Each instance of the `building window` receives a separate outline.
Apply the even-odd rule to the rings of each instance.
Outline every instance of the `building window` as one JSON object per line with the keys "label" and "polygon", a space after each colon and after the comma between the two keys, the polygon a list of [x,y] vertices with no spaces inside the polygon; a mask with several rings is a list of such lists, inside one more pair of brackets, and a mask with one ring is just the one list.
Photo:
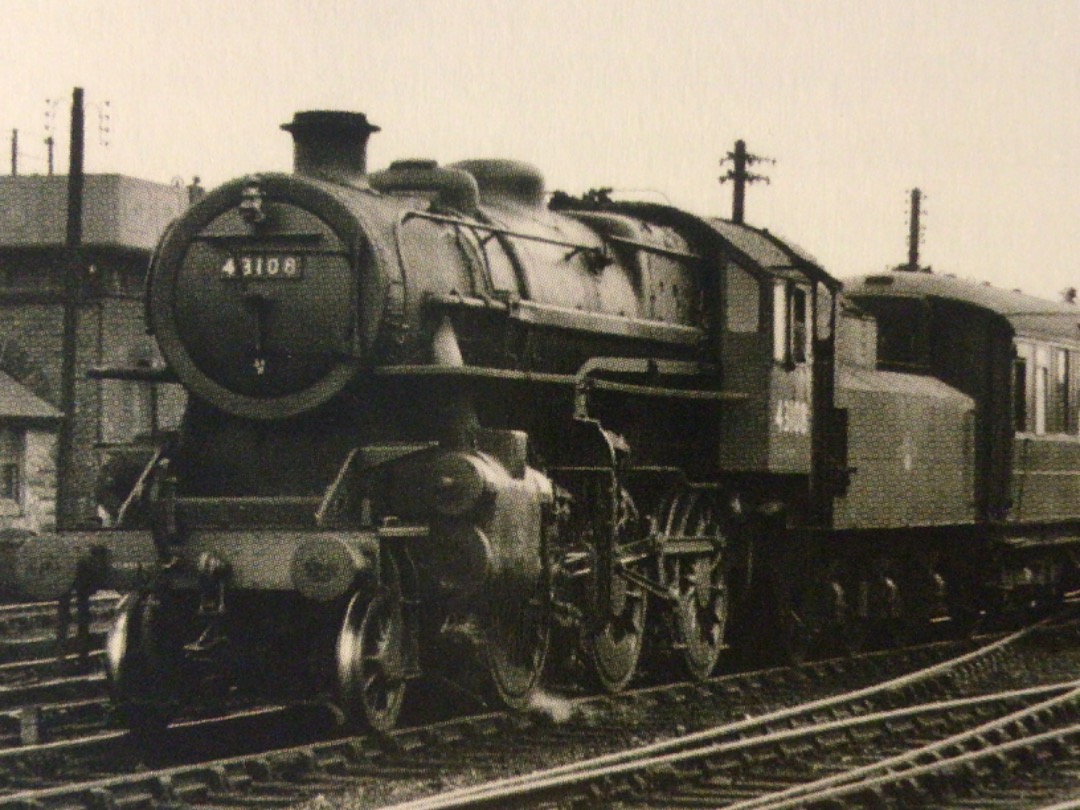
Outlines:
{"label": "building window", "polygon": [[22,446],[21,436],[13,430],[6,428],[0,428],[0,501],[13,502],[17,505],[21,500],[21,488]]}
{"label": "building window", "polygon": [[[102,380],[100,384],[101,408],[98,416],[100,440],[107,444],[118,444],[129,443],[141,437],[151,435],[156,431],[155,419],[156,409],[156,384],[132,381]],[[128,350],[124,358],[128,365],[140,369],[153,369],[153,351],[145,345],[138,345]]]}

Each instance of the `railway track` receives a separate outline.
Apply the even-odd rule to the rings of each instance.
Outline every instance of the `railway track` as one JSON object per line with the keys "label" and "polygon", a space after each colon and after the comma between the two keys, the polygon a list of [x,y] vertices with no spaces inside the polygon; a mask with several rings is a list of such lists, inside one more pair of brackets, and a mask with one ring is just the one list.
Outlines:
{"label": "railway track", "polygon": [[[1039,695],[1044,699],[1020,707],[1006,715],[956,733],[938,741],[901,752],[860,767],[840,770],[834,775],[744,801],[714,801],[715,806],[736,810],[785,810],[789,808],[839,808],[875,806],[954,808],[967,810],[999,808],[1079,808],[1080,800],[1063,797],[1075,795],[1080,786],[1080,681],[1074,681]],[[635,801],[626,806],[654,807],[651,801]],[[713,799],[727,798],[720,792]],[[665,807],[671,796],[661,800]]]}
{"label": "railway track", "polygon": [[102,650],[105,634],[119,599],[114,595],[98,595],[90,600],[90,618],[83,649],[79,649],[77,629],[66,645],[58,641],[57,627],[60,607],[56,602],[21,603],[0,606],[0,748],[41,743],[47,740],[84,735],[104,728],[109,720]]}
{"label": "railway track", "polygon": [[[590,764],[627,756],[614,751],[631,747],[655,756],[688,750],[692,745],[758,740],[762,735],[792,733],[793,726],[835,723],[861,715],[886,713],[914,703],[969,699],[1002,681],[1032,679],[1020,663],[1024,658],[1021,641],[1031,634],[1016,634],[956,657],[960,645],[944,645],[810,665],[796,670],[775,670],[564,703],[552,701],[549,714],[523,715],[485,714],[399,731],[385,737],[365,736],[326,740],[324,727],[321,740],[209,761],[202,743],[227,736],[212,722],[171,728],[161,747],[175,753],[186,746],[193,760],[145,771],[126,736],[113,731],[85,739],[0,751],[0,805],[13,807],[146,806],[169,803],[233,806],[240,804],[291,804],[322,795],[352,793],[356,805],[375,806],[419,797],[422,806],[441,806],[440,801],[502,805],[533,801],[528,791],[539,776],[521,776],[492,785],[487,781],[511,768],[588,759]],[[975,703],[1013,707],[1036,692],[1014,692],[980,699]],[[910,672],[902,678],[867,687],[897,667]],[[581,765],[565,765],[561,770],[581,782]],[[959,704],[944,703],[936,711],[956,710]],[[1048,695],[1065,689],[1058,684],[1045,687]],[[596,801],[598,793],[587,786],[588,801]],[[263,740],[281,739],[262,730]],[[52,763],[52,775],[38,764]],[[554,719],[560,708],[569,716]]]}
{"label": "railway track", "polygon": [[[891,798],[901,801],[900,807],[910,807],[913,793],[912,774],[893,770],[928,757],[1032,717],[1051,706],[1076,701],[1075,683],[1059,684],[928,703],[764,734],[758,738],[727,741],[608,764],[594,763],[520,780],[399,805],[400,810],[430,810],[455,807],[609,806],[621,808],[714,807],[732,810],[780,810],[784,808],[840,808],[848,797],[852,807],[872,806],[875,801]],[[942,735],[952,730],[956,734],[915,751],[896,752],[905,734]],[[851,761],[873,761],[864,767],[850,768]],[[835,771],[833,776],[815,779],[827,768]],[[940,791],[928,806],[940,807]],[[981,724],[973,732],[967,725],[977,721]],[[664,747],[678,749],[676,741]],[[929,788],[921,798],[931,798]],[[891,787],[897,795],[886,796]]]}
{"label": "railway track", "polygon": [[[464,807],[562,806],[693,807],[770,807],[771,795],[817,779],[822,771],[833,775],[850,772],[850,783],[861,778],[850,761],[876,763],[893,753],[891,746],[917,746],[969,727],[973,719],[995,718],[1010,711],[1023,712],[1043,700],[1057,700],[1071,694],[1072,683],[978,695],[974,683],[962,683],[994,662],[993,650],[1014,650],[1020,636],[1012,636],[967,656],[857,692],[798,706],[776,713],[582,761],[401,804],[411,810]],[[942,688],[935,694],[918,694],[933,683]],[[802,792],[790,800],[792,807],[804,806]],[[918,738],[918,745],[904,740],[905,735]],[[883,750],[873,751],[872,744],[881,741]],[[991,682],[1003,680],[999,672]]]}
{"label": "railway track", "polygon": [[[74,667],[81,663],[65,653],[76,652],[89,654],[103,646],[105,635],[119,600],[116,595],[98,595],[91,598],[89,605],[89,620],[83,650],[79,649],[77,621],[72,616],[63,641],[58,638],[58,627],[61,622],[59,604],[55,602],[12,604],[0,606],[0,688],[38,677],[40,671],[47,668],[43,662],[52,658],[52,668]],[[86,663],[84,654],[82,664]]]}
{"label": "railway track", "polygon": [[[54,631],[59,603],[52,601],[45,602],[19,603],[0,605],[0,639],[17,638]],[[110,619],[119,601],[119,597],[114,594],[98,594],[90,597],[90,608],[92,619],[100,621]]]}

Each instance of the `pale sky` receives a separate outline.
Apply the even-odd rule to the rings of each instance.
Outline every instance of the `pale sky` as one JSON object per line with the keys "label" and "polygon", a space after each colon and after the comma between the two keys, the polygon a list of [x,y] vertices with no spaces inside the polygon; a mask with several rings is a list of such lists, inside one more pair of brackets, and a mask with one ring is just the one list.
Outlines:
{"label": "pale sky", "polygon": [[[719,186],[719,159],[742,137],[752,151],[779,161],[761,168],[772,180],[748,189],[747,220],[801,244],[839,278],[879,271],[906,260],[908,190],[918,185],[925,192],[923,262],[940,271],[1054,298],[1066,286],[1080,286],[1080,0],[834,0],[760,2],[717,0],[350,0],[153,0],[5,0],[0,5],[0,123],[5,171],[11,128],[20,130],[20,172],[44,172],[46,98],[60,99],[56,114],[58,172],[66,172],[71,88],[85,87],[87,106],[87,172],[118,172],[166,182],[199,174],[208,187],[253,170],[288,170],[292,140],[277,128],[299,109],[358,109],[383,128],[372,140],[369,165],[373,170],[404,156],[451,161],[474,157],[509,157],[532,162],[545,173],[549,188],[578,193],[598,186],[652,190],[697,213],[730,216],[730,185]],[[108,148],[98,141],[98,113],[108,100],[111,122]]]}

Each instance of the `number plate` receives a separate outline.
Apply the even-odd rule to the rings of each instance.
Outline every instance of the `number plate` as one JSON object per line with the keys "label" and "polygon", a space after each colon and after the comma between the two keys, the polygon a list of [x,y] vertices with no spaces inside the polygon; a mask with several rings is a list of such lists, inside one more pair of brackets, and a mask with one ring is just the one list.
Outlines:
{"label": "number plate", "polygon": [[266,254],[242,254],[229,257],[220,268],[219,274],[222,279],[264,280],[277,280],[300,279],[303,274],[303,257],[296,254],[286,254],[268,253]]}

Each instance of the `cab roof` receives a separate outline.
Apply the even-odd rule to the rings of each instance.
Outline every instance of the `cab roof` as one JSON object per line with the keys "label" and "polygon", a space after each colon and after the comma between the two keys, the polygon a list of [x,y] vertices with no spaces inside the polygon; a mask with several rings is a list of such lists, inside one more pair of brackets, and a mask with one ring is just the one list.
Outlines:
{"label": "cab roof", "polygon": [[791,242],[776,236],[767,229],[761,229],[719,218],[709,218],[707,223],[726,243],[751,262],[760,270],[776,276],[786,276],[793,272],[823,283],[831,289],[839,289],[841,283],[825,271],[818,261],[809,253]]}

